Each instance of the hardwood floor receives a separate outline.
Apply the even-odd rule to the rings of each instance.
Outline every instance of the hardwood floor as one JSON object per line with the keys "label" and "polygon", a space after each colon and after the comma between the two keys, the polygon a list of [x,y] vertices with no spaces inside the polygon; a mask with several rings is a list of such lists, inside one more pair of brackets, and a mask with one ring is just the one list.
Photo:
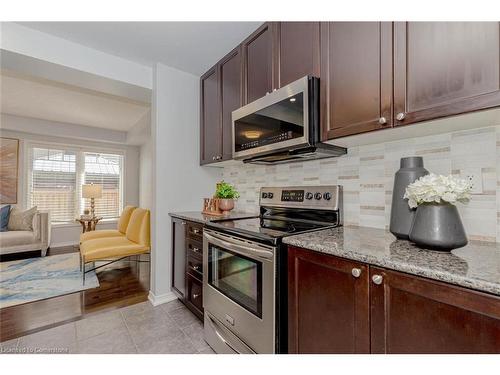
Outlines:
{"label": "hardwood floor", "polygon": [[[144,262],[136,263],[132,257],[130,262],[120,261],[95,271],[101,287],[71,294],[0,309],[0,342],[5,341],[81,319],[95,313],[112,310],[141,302],[146,301],[149,293],[150,264]],[[77,247],[69,246],[68,247],[54,248],[48,251],[47,256],[79,251]],[[22,256],[18,255],[8,258],[2,257],[0,261],[7,261],[29,257],[34,255],[32,254]],[[145,255],[146,260],[149,255]]]}

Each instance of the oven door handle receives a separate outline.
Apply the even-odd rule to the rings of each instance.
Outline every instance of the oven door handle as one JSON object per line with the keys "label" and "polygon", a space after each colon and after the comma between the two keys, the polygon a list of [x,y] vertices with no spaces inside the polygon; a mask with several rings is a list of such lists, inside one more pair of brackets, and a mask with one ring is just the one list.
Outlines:
{"label": "oven door handle", "polygon": [[251,245],[252,244],[247,244],[241,245],[230,242],[220,238],[217,236],[204,232],[204,236],[209,242],[220,246],[236,252],[243,255],[248,255],[252,256],[252,255],[256,256],[260,258],[271,259],[274,255],[272,251],[266,250],[261,249]]}

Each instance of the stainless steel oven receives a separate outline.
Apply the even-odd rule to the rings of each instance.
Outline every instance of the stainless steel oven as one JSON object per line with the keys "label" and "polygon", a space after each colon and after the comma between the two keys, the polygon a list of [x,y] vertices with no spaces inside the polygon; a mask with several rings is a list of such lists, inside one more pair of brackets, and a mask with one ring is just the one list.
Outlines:
{"label": "stainless steel oven", "polygon": [[205,311],[205,337],[209,344],[219,353],[275,353],[275,266],[276,248],[271,246],[206,229],[204,233],[203,288],[203,303]]}

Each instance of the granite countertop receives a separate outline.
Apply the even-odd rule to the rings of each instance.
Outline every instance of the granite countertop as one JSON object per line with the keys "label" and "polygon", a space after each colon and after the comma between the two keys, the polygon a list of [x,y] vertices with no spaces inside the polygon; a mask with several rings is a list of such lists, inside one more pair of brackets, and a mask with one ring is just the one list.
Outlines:
{"label": "granite countertop", "polygon": [[173,217],[189,221],[191,221],[203,224],[209,222],[209,221],[224,220],[239,219],[257,217],[259,214],[245,213],[246,212],[230,211],[227,215],[221,216],[215,216],[205,215],[198,211],[189,211],[185,212],[173,212],[168,214]]}
{"label": "granite countertop", "polygon": [[408,241],[398,240],[389,232],[384,230],[362,227],[339,227],[336,228],[301,234],[284,238],[283,242],[287,244],[366,263],[386,268],[450,283],[500,296],[500,244],[475,241],[470,241],[467,246],[448,252],[442,252],[420,249]]}

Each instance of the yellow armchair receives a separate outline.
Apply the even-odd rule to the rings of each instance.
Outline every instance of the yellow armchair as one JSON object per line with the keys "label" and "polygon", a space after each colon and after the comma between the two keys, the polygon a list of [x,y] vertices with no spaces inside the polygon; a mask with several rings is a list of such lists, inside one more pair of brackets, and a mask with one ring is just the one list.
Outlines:
{"label": "yellow armchair", "polygon": [[[150,249],[150,211],[146,209],[136,208],[131,214],[126,231],[124,236],[118,236],[89,239],[82,242],[80,246],[81,265],[83,276],[83,282],[85,282],[85,273],[92,270],[85,270],[85,265],[90,262],[109,260],[111,263],[124,258],[134,255],[149,253]],[[108,258],[119,258],[112,261]]]}
{"label": "yellow armchair", "polygon": [[130,220],[131,215],[136,208],[135,206],[126,206],[123,210],[117,225],[117,229],[99,230],[92,231],[83,233],[80,236],[80,244],[87,240],[91,240],[100,238],[113,237],[124,237]]}

